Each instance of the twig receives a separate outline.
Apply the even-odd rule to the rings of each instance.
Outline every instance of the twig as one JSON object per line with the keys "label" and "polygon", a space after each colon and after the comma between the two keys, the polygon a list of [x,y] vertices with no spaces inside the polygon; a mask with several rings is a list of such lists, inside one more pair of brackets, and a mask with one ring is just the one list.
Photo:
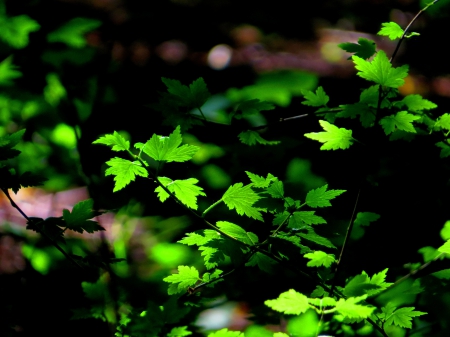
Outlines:
{"label": "twig", "polygon": [[[80,268],[84,270],[84,268],[66,252],[61,247],[58,243],[53,240],[49,235],[42,230],[40,230],[38,226],[40,222],[36,223],[34,223],[38,232],[49,240],[55,248],[56,248],[69,260],[75,265]],[[14,201],[11,197],[7,189],[5,188],[1,188],[1,189],[8,199],[9,199],[11,206],[18,210],[21,215],[30,223],[33,223],[33,220],[28,217],[20,208]]]}
{"label": "twig", "polygon": [[339,268],[341,264],[343,256],[344,251],[348,242],[349,241],[352,230],[354,224],[354,220],[355,214],[359,199],[361,190],[359,188],[358,192],[354,207],[352,213],[347,230],[343,245],[342,246],[339,257],[336,264],[335,271],[332,284],[330,294],[330,298],[333,294],[338,274],[340,270]]}
{"label": "twig", "polygon": [[418,19],[420,15],[422,15],[424,11],[425,11],[431,6],[438,2],[440,0],[434,0],[434,1],[425,6],[424,8],[419,11],[416,15],[410,22],[404,30],[404,31],[400,39],[397,44],[396,48],[393,53],[390,59],[391,64],[392,63],[398,51],[401,44],[406,36],[406,34],[409,29],[414,22]]}

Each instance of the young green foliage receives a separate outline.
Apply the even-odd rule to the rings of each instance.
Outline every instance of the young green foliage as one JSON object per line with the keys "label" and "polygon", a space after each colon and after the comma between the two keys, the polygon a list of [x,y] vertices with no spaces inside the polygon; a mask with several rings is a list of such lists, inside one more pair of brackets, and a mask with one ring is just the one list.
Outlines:
{"label": "young green foliage", "polygon": [[449,130],[450,132],[450,114],[448,113],[446,113],[442,115],[435,121],[434,128],[438,130],[442,129]]}
{"label": "young green foliage", "polygon": [[394,102],[394,106],[401,108],[402,106],[406,106],[407,107],[409,111],[418,112],[425,110],[435,109],[437,106],[436,104],[428,100],[423,98],[421,95],[415,94],[411,94],[406,96],[400,101]]}
{"label": "young green foliage", "polygon": [[[368,59],[374,55],[376,51],[376,45],[374,41],[367,39],[363,38],[359,38],[357,44],[353,43],[344,43],[338,44],[338,48],[339,47],[345,51],[352,53],[357,56],[364,59]],[[351,59],[351,57],[348,58]]]}
{"label": "young green foliage", "polygon": [[199,78],[191,83],[189,87],[180,83],[180,81],[166,78],[162,78],[163,83],[165,84],[170,95],[172,99],[176,101],[179,105],[190,108],[200,108],[207,100],[211,96],[204,81],[203,78]]}
{"label": "young green foliage", "polygon": [[245,214],[247,216],[257,220],[263,221],[262,216],[258,208],[253,207],[253,204],[261,198],[251,189],[251,184],[243,186],[243,183],[236,183],[228,188],[224,195],[222,196],[221,200],[227,205],[230,210],[235,209],[238,214],[241,215]]}
{"label": "young green foliage", "polygon": [[337,312],[347,318],[354,319],[364,319],[369,317],[373,312],[376,308],[375,307],[359,304],[358,303],[366,299],[367,295],[357,297],[350,297],[346,299],[340,298],[336,304],[336,308]]}
{"label": "young green foliage", "polygon": [[375,213],[369,212],[358,212],[356,217],[354,221],[354,224],[358,226],[367,226],[372,222],[377,221],[380,217],[380,215]]}
{"label": "young green foliage", "polygon": [[159,136],[155,134],[146,142],[143,146],[139,145],[139,148],[149,156],[157,161],[172,162],[182,162],[190,160],[198,150],[199,148],[196,146],[186,144],[181,146],[182,141],[182,137],[180,131],[180,126],[177,126],[173,133],[172,133],[167,137]]}
{"label": "young green foliage", "polygon": [[324,130],[324,132],[320,132],[308,133],[303,136],[324,143],[320,149],[323,150],[330,150],[345,149],[349,148],[352,144],[354,140],[352,137],[352,130],[348,130],[344,128],[340,128],[323,120],[319,120],[320,124]]}
{"label": "young green foliage", "polygon": [[143,167],[139,161],[131,161],[117,157],[110,160],[105,163],[110,166],[105,172],[106,176],[110,175],[114,175],[115,186],[113,192],[119,191],[129,184],[132,181],[134,181],[136,176],[148,177],[148,171]]}
{"label": "young green foliage", "polygon": [[67,228],[75,231],[81,233],[84,231],[91,233],[105,229],[99,225],[96,221],[88,220],[99,214],[92,210],[93,204],[94,203],[92,199],[88,199],[75,204],[71,213],[68,209],[63,209],[63,219],[65,220]]}
{"label": "young green foliage", "polygon": [[315,251],[311,253],[304,254],[304,257],[311,260],[307,264],[308,267],[319,267],[323,266],[327,268],[331,266],[335,261],[335,255],[331,254],[328,254],[322,251]]}
{"label": "young green foliage", "polygon": [[92,143],[95,144],[103,144],[109,146],[111,146],[112,151],[128,151],[130,147],[130,142],[127,140],[116,131],[113,132],[115,133],[103,136]]}
{"label": "young green foliage", "polygon": [[266,188],[273,182],[277,181],[278,179],[270,173],[269,172],[266,178],[265,178],[255,174],[248,171],[245,171],[252,183],[252,186],[256,188]]}
{"label": "young green foliage", "polygon": [[301,314],[307,311],[309,308],[308,298],[304,295],[292,289],[288,291],[280,294],[277,299],[269,300],[265,300],[264,304],[269,307],[276,311],[281,312],[286,314],[297,315]]}
{"label": "young green foliage", "polygon": [[199,281],[202,281],[199,276],[198,270],[194,267],[185,266],[181,265],[182,266],[178,266],[178,274],[173,274],[163,279],[164,282],[170,283],[168,290],[168,294],[171,295],[186,292],[188,288],[194,285]]}
{"label": "young green foliage", "polygon": [[4,9],[0,15],[0,39],[12,47],[17,49],[21,49],[26,47],[29,43],[29,34],[39,30],[40,26],[37,21],[33,20],[29,16],[25,15],[21,15],[12,17],[6,17]]}
{"label": "young green foliage", "polygon": [[326,220],[322,217],[315,215],[315,211],[297,211],[292,214],[292,215],[289,221],[288,227],[294,229],[299,229],[306,228],[305,224],[306,225],[326,224]]}
{"label": "young green foliage", "polygon": [[328,184],[327,184],[319,188],[309,191],[306,197],[305,201],[307,205],[313,208],[320,207],[327,207],[331,206],[330,200],[335,198],[345,192],[345,190],[328,190]]}
{"label": "young green foliage", "polygon": [[181,327],[174,327],[167,335],[167,337],[183,337],[188,336],[192,334],[193,333],[187,330],[188,328],[187,326],[183,326]]}
{"label": "young green foliage", "polygon": [[392,115],[382,118],[379,122],[387,136],[397,130],[405,131],[412,133],[417,133],[412,123],[414,121],[420,119],[420,116],[410,114],[406,111],[399,111],[396,115]]}
{"label": "young green foliage", "polygon": [[256,131],[252,130],[248,130],[242,132],[238,135],[239,139],[242,143],[250,146],[254,145],[258,143],[264,145],[277,145],[281,142],[279,141],[269,141],[262,138],[260,134]]}
{"label": "young green foliage", "polygon": [[442,158],[449,157],[450,155],[450,139],[448,139],[443,142],[439,142],[435,144],[437,147],[441,148],[440,157]]}
{"label": "young green foliage", "polygon": [[394,325],[398,326],[402,328],[406,328],[411,329],[412,327],[412,318],[420,316],[427,314],[427,313],[419,311],[414,311],[415,307],[405,307],[398,309],[394,306],[389,304],[382,308],[382,314],[379,314],[380,319],[384,320],[384,328],[390,325]]}
{"label": "young green foliage", "polygon": [[238,331],[230,331],[226,328],[225,328],[218,331],[208,334],[208,337],[244,337],[244,333],[242,333]]}
{"label": "young green foliage", "polygon": [[371,62],[354,55],[352,58],[355,64],[355,68],[360,71],[356,74],[369,81],[372,81],[383,86],[394,88],[398,88],[404,84],[404,79],[408,73],[408,66],[404,65],[400,67],[394,68],[389,61],[384,51],[380,50]]}
{"label": "young green foliage", "polygon": [[304,95],[305,101],[302,102],[302,104],[309,106],[315,107],[326,106],[329,100],[329,96],[324,91],[322,86],[320,86],[316,89],[315,93],[309,90],[302,90],[302,94]]}
{"label": "young green foliage", "polygon": [[[197,186],[198,180],[194,178],[191,178],[183,180],[173,180],[169,178],[165,177],[157,177],[158,181],[172,193],[184,204],[190,208],[194,209],[198,209],[197,202],[197,196],[206,196],[201,187]],[[161,202],[164,202],[170,195],[159,185],[155,190]]]}
{"label": "young green foliage", "polygon": [[252,246],[258,243],[258,238],[254,233],[245,231],[243,228],[235,224],[225,221],[220,221],[216,223],[216,225],[220,230],[234,238],[248,245]]}
{"label": "young green foliage", "polygon": [[13,80],[22,76],[21,72],[17,70],[18,67],[12,64],[12,56],[9,56],[1,62],[0,63],[0,85],[9,86],[13,84]]}
{"label": "young green foliage", "polygon": [[393,22],[389,22],[387,23],[382,23],[382,27],[380,31],[376,34],[383,36],[388,36],[391,40],[395,40],[399,38],[403,35],[404,31],[403,30],[397,23]]}
{"label": "young green foliage", "polygon": [[362,274],[356,276],[349,281],[346,285],[343,292],[345,296],[359,296],[367,294],[367,296],[373,296],[383,291],[393,284],[385,282],[386,276],[388,270],[387,268],[382,271],[378,273],[373,275],[371,279],[363,270]]}

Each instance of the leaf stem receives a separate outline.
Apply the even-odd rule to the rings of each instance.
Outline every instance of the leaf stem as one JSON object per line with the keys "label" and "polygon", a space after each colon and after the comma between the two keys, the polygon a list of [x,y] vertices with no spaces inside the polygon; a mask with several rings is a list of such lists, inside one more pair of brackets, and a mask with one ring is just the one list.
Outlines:
{"label": "leaf stem", "polygon": [[340,267],[345,249],[350,238],[351,233],[353,228],[355,215],[360,195],[361,190],[359,188],[358,192],[354,206],[347,230],[343,245],[342,246],[339,257],[337,261],[334,273],[333,281],[331,286],[330,297],[332,296],[334,291],[337,278],[338,275],[340,271]]}
{"label": "leaf stem", "polygon": [[400,39],[397,44],[396,48],[393,53],[389,61],[392,63],[395,57],[396,56],[400,46],[406,36],[407,31],[408,31],[411,26],[423,13],[425,11],[431,6],[438,2],[440,0],[434,0],[434,1],[428,4],[416,14],[416,15],[410,22],[404,30],[404,31]]}
{"label": "leaf stem", "polygon": [[220,199],[214,203],[210,206],[202,213],[201,217],[204,218],[207,213],[212,209],[223,201],[224,200]]}

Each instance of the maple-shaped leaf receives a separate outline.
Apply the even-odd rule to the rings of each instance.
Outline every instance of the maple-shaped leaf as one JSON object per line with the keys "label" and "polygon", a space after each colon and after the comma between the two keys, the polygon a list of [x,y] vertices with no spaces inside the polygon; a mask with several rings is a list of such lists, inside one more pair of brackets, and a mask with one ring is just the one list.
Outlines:
{"label": "maple-shaped leaf", "polygon": [[171,98],[176,101],[179,105],[190,108],[200,108],[207,100],[211,96],[203,79],[204,78],[199,78],[191,83],[189,87],[180,83],[180,81],[166,78],[162,78],[163,83],[165,84],[169,93],[172,97]]}
{"label": "maple-shaped leaf", "polygon": [[1,17],[1,22],[0,39],[1,39],[12,47],[17,49],[21,49],[27,46],[29,42],[29,34],[40,29],[38,22],[32,19],[26,15],[19,15],[21,16],[9,17]]}
{"label": "maple-shaped leaf", "polygon": [[244,333],[243,333],[239,331],[230,331],[226,328],[225,328],[218,331],[208,334],[208,337],[244,337]]}
{"label": "maple-shaped leaf", "polygon": [[188,245],[194,245],[201,246],[212,240],[221,238],[220,233],[214,230],[200,230],[202,231],[198,231],[190,233],[186,233],[186,236],[182,239],[177,242],[182,243]]}
{"label": "maple-shaped leaf", "polygon": [[[345,51],[346,51],[364,59],[367,59],[371,57],[375,54],[376,50],[376,45],[374,41],[372,40],[367,39],[363,38],[359,38],[357,44],[353,43],[344,43],[338,44],[338,48],[339,47]],[[348,58],[351,59],[351,57]]]}
{"label": "maple-shaped leaf", "polygon": [[352,319],[364,319],[369,317],[373,312],[376,308],[375,307],[358,304],[356,304],[366,299],[367,295],[356,297],[350,297],[346,299],[340,298],[336,305],[336,309],[339,313],[345,317]]}
{"label": "maple-shaped leaf", "polygon": [[315,251],[311,253],[304,254],[304,257],[311,260],[307,264],[307,266],[312,267],[319,267],[323,266],[327,268],[331,266],[335,261],[335,255],[331,254],[328,254],[322,251]]}
{"label": "maple-shaped leaf", "polygon": [[103,144],[109,146],[111,146],[112,151],[125,151],[129,150],[130,146],[130,142],[127,140],[116,131],[115,130],[113,134],[108,134],[99,138],[95,141],[94,140],[93,144]]}
{"label": "maple-shaped leaf", "polygon": [[420,316],[427,314],[426,312],[414,311],[415,307],[404,307],[394,311],[389,315],[386,318],[384,325],[387,326],[392,325],[396,325],[400,327],[405,328],[412,329],[412,318]]}
{"label": "maple-shaped leaf", "polygon": [[390,22],[386,23],[382,23],[382,27],[380,31],[377,33],[378,35],[387,36],[392,40],[398,39],[399,38],[403,35],[404,31],[397,23],[393,22]]}
{"label": "maple-shaped leaf", "polygon": [[321,236],[316,233],[310,228],[308,228],[308,232],[306,233],[299,232],[296,235],[302,238],[320,245],[324,246],[328,248],[336,248],[331,242],[331,241],[326,238]]}
{"label": "maple-shaped leaf", "polygon": [[275,181],[266,189],[267,193],[271,195],[274,198],[284,198],[284,191],[283,182],[281,181]]}
{"label": "maple-shaped leaf", "polygon": [[192,334],[193,333],[187,330],[189,328],[186,326],[182,326],[180,327],[176,327],[172,328],[170,332],[167,335],[167,337],[183,337],[188,336]]}
{"label": "maple-shaped leaf", "polygon": [[250,172],[249,171],[245,171],[252,183],[252,186],[256,188],[264,188],[268,187],[271,183],[277,181],[278,179],[270,173],[269,172],[266,178],[265,178]]}
{"label": "maple-shaped leaf", "polygon": [[442,158],[449,157],[450,155],[450,145],[449,139],[448,139],[443,142],[439,142],[435,144],[437,147],[441,148],[440,157]]}
{"label": "maple-shaped leaf", "polygon": [[212,273],[208,273],[210,272],[205,273],[202,277],[202,281],[205,282],[210,282],[220,277],[220,275],[224,272],[221,270],[217,269]]}
{"label": "maple-shaped leaf", "polygon": [[309,90],[302,90],[302,94],[304,95],[305,101],[302,102],[302,104],[309,106],[317,107],[322,106],[326,106],[329,100],[329,96],[324,91],[322,86],[320,86],[316,89],[315,93]]}
{"label": "maple-shaped leaf", "polygon": [[68,209],[63,209],[63,219],[65,220],[67,228],[75,231],[81,233],[85,231],[89,233],[93,233],[95,231],[106,230],[101,226],[96,221],[88,220],[99,214],[92,210],[93,204],[94,203],[92,199],[88,199],[75,204],[71,213]]}
{"label": "maple-shaped leaf", "polygon": [[374,284],[370,283],[370,279],[367,274],[363,272],[363,273],[352,278],[346,285],[343,292],[345,296],[349,297],[353,296],[359,296],[367,294],[369,291],[381,288],[376,284]]}
{"label": "maple-shaped leaf", "polygon": [[144,145],[141,150],[145,152],[150,157],[157,161],[174,162],[184,162],[190,160],[199,149],[199,147],[191,145],[186,144],[179,147],[182,141],[182,137],[180,131],[180,126],[177,126],[173,133],[172,133],[167,137],[159,136],[155,134]]}
{"label": "maple-shaped leaf", "polygon": [[415,94],[405,96],[401,101],[394,102],[394,106],[399,107],[405,106],[406,105],[409,111],[419,112],[423,110],[428,110],[436,108],[437,106],[436,104],[428,100],[423,98],[421,95]]}
{"label": "maple-shaped leaf", "polygon": [[308,298],[304,295],[292,289],[288,291],[280,294],[277,299],[269,300],[265,300],[264,304],[269,307],[276,311],[281,312],[287,314],[298,315],[303,313],[307,311],[310,307],[308,303]]}
{"label": "maple-shaped leaf", "polygon": [[265,255],[259,252],[256,252],[256,253],[252,255],[248,262],[244,265],[249,266],[258,266],[259,269],[268,273],[270,273],[273,271],[273,267],[275,263],[272,259]]}
{"label": "maple-shaped leaf", "polygon": [[[169,178],[165,177],[158,177],[159,182],[162,184],[180,200],[184,204],[190,208],[197,209],[197,196],[206,196],[201,187],[197,186],[198,180],[194,178],[191,178],[183,180],[173,180]],[[154,191],[158,193],[158,197],[162,203],[170,196],[160,185]]]}
{"label": "maple-shaped leaf", "polygon": [[367,61],[357,56],[352,56],[353,61],[355,64],[355,68],[360,71],[356,74],[367,80],[372,81],[383,86],[394,88],[398,88],[404,84],[404,79],[408,73],[408,66],[406,65],[396,68],[392,67],[392,66],[384,51],[379,50],[372,61]]}
{"label": "maple-shaped leaf", "polygon": [[241,183],[236,183],[228,188],[228,189],[223,196],[222,199],[227,206],[230,210],[235,209],[238,214],[241,215],[245,214],[247,216],[253,218],[257,220],[263,221],[262,216],[258,209],[252,205],[261,198],[251,189],[251,184],[245,186]]}
{"label": "maple-shaped leaf", "polygon": [[198,270],[194,267],[185,266],[181,265],[182,266],[178,266],[178,274],[173,274],[163,279],[164,282],[170,283],[168,291],[168,294],[171,295],[184,292],[191,286],[195,285],[199,281],[201,281]]}
{"label": "maple-shaped leaf", "polygon": [[121,158],[115,157],[105,163],[110,166],[105,172],[105,175],[114,175],[115,186],[113,192],[118,191],[122,189],[131,182],[135,180],[135,176],[147,177],[149,172],[143,167],[139,161],[133,161],[133,162]]}
{"label": "maple-shaped leaf", "polygon": [[250,99],[252,100],[247,100],[239,103],[236,108],[236,112],[231,116],[234,118],[239,119],[261,112],[259,111],[273,110],[275,107],[272,103],[261,101],[258,99]]}
{"label": "maple-shaped leaf", "polygon": [[421,118],[419,116],[410,114],[406,111],[399,111],[396,115],[392,115],[382,118],[379,123],[382,126],[385,133],[387,135],[394,132],[396,130],[400,130],[413,133],[417,133],[412,123],[414,121]]}
{"label": "maple-shaped leaf", "polygon": [[60,27],[56,30],[48,34],[47,37],[48,42],[60,42],[65,44],[70,47],[75,48],[84,48],[87,44],[85,34],[97,28],[101,25],[101,21],[92,19],[78,17],[71,20]]}
{"label": "maple-shaped leaf", "polygon": [[367,226],[372,222],[377,221],[380,217],[380,215],[375,213],[369,212],[358,212],[356,217],[354,221],[354,224],[360,226]]}
{"label": "maple-shaped leaf", "polygon": [[[323,218],[314,214],[316,212],[314,211],[298,211],[293,213],[291,219],[293,220],[289,222],[289,228],[298,229],[305,228],[304,224],[309,225],[322,224],[326,224],[326,220]],[[301,227],[292,227],[296,225],[294,224],[301,224]]]}
{"label": "maple-shaped leaf", "polygon": [[376,116],[373,108],[366,104],[362,103],[357,103],[353,104],[349,104],[339,106],[344,109],[335,115],[338,117],[351,118],[355,118],[359,115],[362,126],[367,128],[373,126]]}
{"label": "maple-shaped leaf", "polygon": [[239,138],[242,143],[250,146],[254,145],[258,143],[264,145],[276,145],[280,143],[280,141],[268,141],[261,137],[259,133],[257,131],[251,130],[241,132],[238,136]]}
{"label": "maple-shaped leaf", "polygon": [[450,115],[449,113],[445,113],[439,117],[434,125],[435,128],[440,129],[450,130]]}
{"label": "maple-shaped leaf", "polygon": [[219,262],[223,261],[225,258],[223,251],[216,247],[212,247],[208,245],[203,246],[199,247],[199,251],[201,251],[201,256],[203,257],[205,266],[208,270],[212,269],[217,267]]}
{"label": "maple-shaped leaf", "polygon": [[216,225],[220,230],[232,237],[248,245],[252,246],[258,243],[258,238],[254,233],[245,231],[243,228],[235,224],[225,221],[220,221],[216,223]]}
{"label": "maple-shaped leaf", "polygon": [[323,132],[317,132],[304,134],[305,137],[324,143],[320,149],[323,150],[330,150],[345,149],[349,148],[352,144],[354,139],[352,137],[352,130],[348,130],[344,128],[340,128],[323,120],[319,120],[320,124],[325,131]]}
{"label": "maple-shaped leaf", "polygon": [[316,189],[310,190],[307,195],[305,201],[307,205],[313,208],[320,207],[327,207],[331,206],[330,200],[335,198],[345,192],[347,190],[328,190],[328,184],[323,186]]}
{"label": "maple-shaped leaf", "polygon": [[17,70],[19,68],[18,67],[12,64],[12,56],[9,56],[1,62],[0,63],[0,85],[3,85],[8,86],[14,84],[13,80],[22,76],[21,72]]}

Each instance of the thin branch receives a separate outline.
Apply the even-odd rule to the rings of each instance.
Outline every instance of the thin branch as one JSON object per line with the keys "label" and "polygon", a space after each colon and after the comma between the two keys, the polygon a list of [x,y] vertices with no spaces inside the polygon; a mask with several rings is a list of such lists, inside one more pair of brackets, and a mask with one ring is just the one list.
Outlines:
{"label": "thin branch", "polygon": [[[46,232],[38,228],[38,226],[40,222],[34,224],[39,233],[48,239],[54,247],[58,249],[63,255],[75,265],[80,268],[84,270],[84,268],[66,252],[62,248],[59,244],[52,239]],[[27,220],[27,222],[31,223],[34,221],[28,217],[20,208],[14,201],[11,197],[7,189],[5,188],[1,188],[1,189],[8,199],[9,199],[11,206],[18,210],[21,215]]]}
{"label": "thin branch", "polygon": [[425,6],[424,8],[419,11],[416,15],[410,22],[404,30],[404,31],[400,39],[397,44],[396,48],[393,53],[390,59],[391,64],[392,63],[399,49],[401,44],[406,36],[407,32],[411,26],[423,13],[425,11],[431,6],[438,2],[440,0],[434,0],[434,1]]}
{"label": "thin branch", "polygon": [[337,278],[338,275],[340,270],[339,268],[341,264],[344,252],[350,237],[354,223],[354,219],[360,195],[360,189],[359,189],[352,213],[347,230],[343,245],[342,246],[339,257],[336,264],[335,271],[331,288],[330,297],[333,295],[333,291],[334,291]]}

